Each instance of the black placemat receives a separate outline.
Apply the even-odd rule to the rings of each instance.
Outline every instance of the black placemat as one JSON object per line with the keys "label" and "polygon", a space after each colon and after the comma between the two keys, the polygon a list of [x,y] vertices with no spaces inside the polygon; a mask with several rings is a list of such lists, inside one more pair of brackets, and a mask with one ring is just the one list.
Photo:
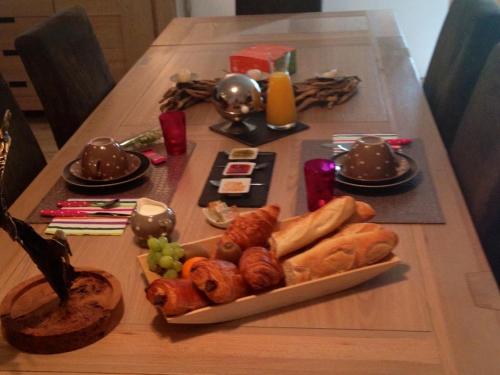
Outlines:
{"label": "black placemat", "polygon": [[206,207],[210,201],[221,200],[225,202],[229,205],[235,205],[239,207],[261,207],[266,204],[272,176],[276,154],[273,152],[259,152],[256,163],[268,163],[267,167],[259,170],[255,170],[251,176],[252,182],[259,183],[266,183],[262,186],[251,186],[250,193],[243,195],[234,197],[225,195],[221,195],[217,192],[218,188],[209,183],[210,179],[219,180],[224,177],[222,175],[224,168],[222,166],[228,162],[228,155],[223,152],[219,152],[212,166],[210,173],[198,202],[199,206]]}
{"label": "black placemat", "polygon": [[[432,178],[428,172],[428,164],[426,159],[424,146],[422,140],[416,139],[409,145],[405,145],[401,152],[415,160],[419,168],[419,172],[416,178],[401,186],[379,190],[371,190],[349,187],[336,183],[334,191],[335,195],[350,195],[357,199],[369,203],[376,211],[376,215],[373,221],[380,223],[427,223],[431,224],[446,223],[436,194]],[[308,140],[302,142],[301,151],[301,167],[306,160],[317,158],[332,158],[332,149],[319,146],[326,140]],[[302,214],[307,212],[307,204],[303,172],[298,185],[296,208],[296,214]]]}
{"label": "black placemat", "polygon": [[221,123],[210,126],[211,130],[217,133],[228,137],[249,146],[254,147],[271,142],[276,140],[308,129],[309,126],[301,122],[297,122],[294,128],[287,130],[273,130],[267,127],[267,125],[264,113],[259,113],[252,116],[244,121],[251,126],[255,126],[255,130],[249,131],[240,125],[235,125],[241,133],[237,134],[226,133],[222,129],[226,127],[228,123]]}

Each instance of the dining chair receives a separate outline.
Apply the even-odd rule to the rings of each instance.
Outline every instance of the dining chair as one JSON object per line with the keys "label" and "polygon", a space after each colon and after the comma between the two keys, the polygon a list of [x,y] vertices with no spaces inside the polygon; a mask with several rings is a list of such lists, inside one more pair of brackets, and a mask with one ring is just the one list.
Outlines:
{"label": "dining chair", "polygon": [[9,132],[12,138],[12,142],[7,161],[4,177],[4,196],[6,205],[10,206],[46,165],[46,161],[37,141],[31,129],[12,94],[7,83],[0,73],[0,116],[3,120],[4,113],[8,109],[12,112],[12,116],[10,124]]}
{"label": "dining chair", "polygon": [[15,41],[15,45],[31,80],[41,101],[58,147],[62,147],[94,109],[114,86],[115,82],[110,72],[99,44],[83,7],[75,6],[60,12],[18,36]]}
{"label": "dining chair", "polygon": [[321,12],[322,8],[322,0],[275,0],[271,1],[267,0],[254,0],[250,1],[246,0],[236,0],[236,15],[247,15],[264,14],[287,13],[316,12]]}
{"label": "dining chair", "polygon": [[494,0],[453,0],[438,39],[423,85],[426,96],[444,144],[449,149],[478,77],[493,46],[500,41],[500,9]]}
{"label": "dining chair", "polygon": [[500,285],[500,146],[500,42],[492,51],[475,87],[461,123],[457,131],[454,142],[450,150],[450,158],[481,242],[497,280]]}

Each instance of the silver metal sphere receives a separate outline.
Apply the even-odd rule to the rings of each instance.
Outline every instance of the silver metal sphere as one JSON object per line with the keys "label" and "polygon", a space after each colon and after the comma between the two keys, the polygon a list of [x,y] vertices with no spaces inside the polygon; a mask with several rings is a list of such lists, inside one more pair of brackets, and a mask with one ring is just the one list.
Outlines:
{"label": "silver metal sphere", "polygon": [[216,84],[212,100],[219,114],[230,121],[239,122],[252,113],[258,111],[262,108],[261,90],[257,82],[246,75],[234,73],[226,76]]}

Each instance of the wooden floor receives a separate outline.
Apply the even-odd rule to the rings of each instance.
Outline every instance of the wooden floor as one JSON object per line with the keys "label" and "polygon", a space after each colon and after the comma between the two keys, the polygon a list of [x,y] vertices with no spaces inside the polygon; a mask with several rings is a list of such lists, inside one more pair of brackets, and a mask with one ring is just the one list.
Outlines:
{"label": "wooden floor", "polygon": [[51,160],[53,156],[57,153],[58,149],[50,128],[48,121],[45,117],[43,112],[39,111],[24,112],[26,118],[29,123],[34,134],[42,150],[47,161]]}

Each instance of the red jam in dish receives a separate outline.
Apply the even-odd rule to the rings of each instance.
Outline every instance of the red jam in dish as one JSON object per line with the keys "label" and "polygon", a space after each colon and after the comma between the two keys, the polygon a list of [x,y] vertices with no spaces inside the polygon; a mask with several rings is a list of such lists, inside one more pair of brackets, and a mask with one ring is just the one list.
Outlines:
{"label": "red jam in dish", "polygon": [[251,169],[251,165],[245,164],[235,164],[237,163],[229,165],[226,171],[227,174],[245,174],[249,173],[250,169]]}

